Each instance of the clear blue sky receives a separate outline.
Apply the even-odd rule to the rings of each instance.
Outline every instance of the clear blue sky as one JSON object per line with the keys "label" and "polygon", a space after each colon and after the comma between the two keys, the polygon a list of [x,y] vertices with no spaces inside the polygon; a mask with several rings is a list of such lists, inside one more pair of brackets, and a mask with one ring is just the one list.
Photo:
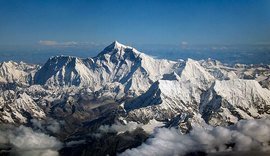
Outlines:
{"label": "clear blue sky", "polygon": [[270,44],[270,0],[142,0],[57,0],[0,0],[0,47],[11,46],[34,46],[37,44],[47,46],[61,46],[107,44],[115,40],[125,43],[134,45],[139,44],[198,44]]}

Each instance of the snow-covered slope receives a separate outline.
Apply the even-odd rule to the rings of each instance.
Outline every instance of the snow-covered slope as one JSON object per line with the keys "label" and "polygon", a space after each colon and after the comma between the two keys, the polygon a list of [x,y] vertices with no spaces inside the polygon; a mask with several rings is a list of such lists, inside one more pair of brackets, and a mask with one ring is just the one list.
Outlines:
{"label": "snow-covered slope", "polygon": [[155,59],[147,55],[142,53],[131,47],[123,45],[115,41],[96,56],[97,57],[84,59],[73,57],[65,57],[63,56],[50,58],[42,68],[36,73],[35,78],[35,83],[37,84],[53,86],[69,86],[73,85],[78,86],[87,86],[93,90],[98,90],[111,83],[116,83],[116,85],[122,84],[124,89],[125,94],[130,92],[137,94],[137,95],[147,90],[152,83],[157,80],[162,78],[163,74],[172,72],[178,69],[179,63],[174,61],[162,60]]}
{"label": "snow-covered slope", "polygon": [[187,59],[187,60],[183,69],[181,72],[180,77],[182,82],[189,83],[193,84],[195,88],[198,87],[201,89],[207,89],[212,82],[213,82],[215,78],[198,63],[200,62],[191,59]]}
{"label": "snow-covered slope", "polygon": [[191,88],[190,84],[181,83],[177,81],[159,80],[153,84],[147,92],[140,96],[130,103],[126,103],[125,107],[129,112],[129,116],[145,120],[153,119],[154,118],[158,120],[164,120],[172,118],[177,114],[184,112],[191,112],[197,108],[200,94],[195,94],[196,90]]}
{"label": "snow-covered slope", "polygon": [[[102,113],[118,115],[119,120],[133,121],[140,122],[145,124],[149,121],[162,121],[169,127],[176,125],[185,132],[194,125],[204,125],[207,123],[213,125],[225,125],[237,122],[239,119],[260,118],[268,116],[270,107],[270,90],[261,88],[269,86],[270,67],[265,65],[240,65],[230,66],[211,59],[198,61],[190,59],[183,61],[173,61],[162,59],[156,59],[141,52],[129,46],[124,45],[115,41],[107,47],[95,57],[82,59],[74,56],[60,56],[52,57],[40,68],[36,65],[29,65],[24,63],[6,62],[0,64],[0,122],[19,123],[26,123],[29,119],[34,118],[58,117],[62,119],[67,117],[70,122],[78,125],[86,120],[95,119],[103,115]],[[12,87],[4,86],[12,83]]]}
{"label": "snow-covered slope", "polygon": [[45,64],[36,74],[34,78],[34,83],[44,85],[44,84],[56,86],[73,85],[77,86],[82,85],[90,85],[91,77],[90,77],[92,73],[90,71],[84,64],[83,60],[79,58],[70,56],[57,56],[55,57],[51,57]]}
{"label": "snow-covered slope", "polygon": [[[236,75],[229,77],[225,74],[221,76],[215,75],[212,71],[213,67],[220,70],[224,73],[229,73],[223,67],[213,65],[213,64],[205,68],[197,61],[190,59],[189,58],[181,68],[179,74],[173,73],[164,75],[162,80],[157,81],[151,86],[149,90],[132,101],[125,104],[125,108],[128,112],[128,119],[130,120],[144,122],[154,119],[163,121],[169,119],[174,119],[178,116],[185,116],[192,118],[193,122],[198,122],[202,123],[202,118],[208,123],[212,125],[218,125],[222,124],[225,125],[235,123],[241,119],[260,118],[268,116],[270,112],[270,91],[261,87],[261,85],[255,80],[247,80],[239,79]],[[225,75],[228,79],[224,80],[218,80],[224,78]]]}
{"label": "snow-covered slope", "polygon": [[222,63],[216,60],[210,59],[210,58],[206,60],[201,60],[200,63],[203,68],[208,71],[211,75],[215,77],[215,79],[222,80],[237,79],[238,77],[235,72],[236,72],[236,69],[222,64]]}
{"label": "snow-covered slope", "polygon": [[17,124],[26,123],[32,118],[37,118],[42,119],[40,118],[45,118],[46,116],[44,112],[34,101],[30,96],[25,93],[16,93],[12,90],[6,90],[0,94],[0,113],[1,119],[0,117],[0,122],[7,123],[12,123]]}
{"label": "snow-covered slope", "polygon": [[11,61],[6,62],[0,63],[0,83],[13,83],[25,85],[29,85],[32,81],[33,74],[34,74],[39,67],[38,65],[33,65],[27,64],[22,62],[18,63]]}
{"label": "snow-covered slope", "polygon": [[201,114],[202,114],[204,119],[209,123],[213,125],[217,125],[229,123],[235,123],[241,119],[249,119],[266,117],[270,115],[270,92],[268,89],[262,88],[258,82],[254,80],[249,80],[236,79],[232,80],[222,81],[217,80],[209,90],[204,95],[204,99],[201,104],[200,109]]}
{"label": "snow-covered slope", "polygon": [[151,119],[164,120],[170,119],[174,117],[179,114],[185,113],[191,116],[197,115],[199,111],[199,105],[201,98],[201,94],[209,88],[214,81],[214,77],[209,74],[196,60],[188,59],[181,67],[179,75],[174,72],[170,74],[165,74],[162,80],[159,80],[154,83],[147,92],[143,94],[131,102],[125,104],[125,108],[129,111],[129,118],[142,121],[146,121]]}

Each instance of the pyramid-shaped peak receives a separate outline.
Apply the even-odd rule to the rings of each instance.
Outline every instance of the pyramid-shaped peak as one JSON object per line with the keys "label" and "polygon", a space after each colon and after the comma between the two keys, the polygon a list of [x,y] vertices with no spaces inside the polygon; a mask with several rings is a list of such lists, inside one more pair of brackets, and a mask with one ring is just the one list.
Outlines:
{"label": "pyramid-shaped peak", "polygon": [[118,42],[119,41],[115,41],[113,42],[108,46],[100,53],[99,54],[98,56],[106,54],[110,54],[110,55],[114,54],[118,52],[119,53],[124,54],[124,52],[128,51],[138,53],[138,52],[135,48],[128,46],[127,46],[123,44]]}
{"label": "pyramid-shaped peak", "polygon": [[120,43],[121,42],[115,41],[113,42],[108,46],[104,49],[117,49],[125,48],[129,47],[125,45]]}
{"label": "pyramid-shaped peak", "polygon": [[112,44],[116,47],[121,46],[119,47],[123,46],[125,46],[117,41],[114,41]]}

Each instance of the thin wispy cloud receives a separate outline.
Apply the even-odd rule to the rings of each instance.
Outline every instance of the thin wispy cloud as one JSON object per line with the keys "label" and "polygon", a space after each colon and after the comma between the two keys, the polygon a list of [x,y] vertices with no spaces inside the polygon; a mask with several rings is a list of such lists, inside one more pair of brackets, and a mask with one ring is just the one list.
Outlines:
{"label": "thin wispy cloud", "polygon": [[60,46],[61,48],[61,46],[65,47],[74,46],[78,45],[79,43],[74,41],[60,42],[59,42],[52,40],[41,40],[38,42],[40,45],[49,46]]}
{"label": "thin wispy cloud", "polygon": [[57,42],[56,41],[46,40],[40,40],[38,43],[42,45],[51,46],[57,45]]}
{"label": "thin wispy cloud", "polygon": [[42,40],[38,41],[38,44],[45,47],[62,48],[71,48],[76,47],[83,48],[87,48],[103,46],[105,45],[94,42],[85,42],[71,41],[61,42],[53,40]]}
{"label": "thin wispy cloud", "polygon": [[184,41],[183,42],[182,40],[181,45],[188,45],[188,42]]}

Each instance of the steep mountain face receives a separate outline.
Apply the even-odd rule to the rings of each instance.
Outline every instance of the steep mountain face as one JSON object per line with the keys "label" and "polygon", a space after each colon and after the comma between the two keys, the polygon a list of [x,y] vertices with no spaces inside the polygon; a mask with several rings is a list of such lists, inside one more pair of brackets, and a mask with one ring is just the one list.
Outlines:
{"label": "steep mountain face", "polygon": [[226,123],[232,124],[236,122],[241,119],[250,119],[266,117],[270,116],[270,92],[268,89],[262,88],[258,82],[254,80],[249,80],[233,79],[235,80],[219,81],[217,80],[209,90],[203,95],[204,99],[201,104],[200,109],[201,114],[202,114],[205,121],[212,125],[222,125]]}
{"label": "steep mountain face", "polygon": [[18,63],[11,61],[6,62],[0,63],[0,83],[3,84],[12,84],[14,83],[18,85],[28,85],[32,83],[34,73],[38,70],[39,66],[38,65],[34,65],[28,64],[22,62]]}
{"label": "steep mountain face", "polygon": [[269,89],[270,89],[270,77],[269,77],[261,81],[260,80],[260,84],[262,85],[262,87]]}
{"label": "steep mountain face", "polygon": [[239,79],[244,79],[255,80],[259,82],[264,88],[268,88],[269,90],[269,83],[270,69],[269,65],[265,65],[261,64],[260,65],[256,65],[250,64],[252,65],[239,64],[231,65],[223,64],[220,62],[216,60],[210,59],[206,59],[208,60],[200,60],[199,62],[204,69],[205,69],[213,76],[217,79],[220,80]]}
{"label": "steep mountain face", "polygon": [[200,65],[199,62],[191,59],[188,59],[186,62],[184,67],[180,74],[181,81],[186,83],[190,83],[196,87],[204,90],[208,88],[210,83],[211,84],[214,80],[215,78]]}
{"label": "steep mountain face", "polygon": [[[125,142],[121,145],[115,143],[120,136],[120,132],[130,131],[130,124],[138,128],[136,133],[143,134],[143,139],[128,139],[127,141],[134,140],[134,144],[138,145],[148,134],[144,135],[142,131],[149,133],[156,127],[178,127],[182,133],[186,133],[194,127],[206,127],[210,125],[231,125],[242,119],[248,119],[270,117],[270,96],[269,85],[270,69],[268,65],[227,65],[212,59],[198,61],[190,59],[183,61],[171,61],[163,59],[155,59],[128,46],[123,45],[115,41],[95,57],[91,58],[81,58],[70,56],[60,56],[52,57],[41,67],[24,63],[6,62],[0,64],[0,123],[9,123],[17,125],[23,124],[37,127],[43,124],[59,123],[61,132],[53,134],[60,138],[68,145],[69,141],[77,146],[66,147],[66,150],[78,149],[74,154],[83,153],[81,147],[86,147],[88,152],[93,152],[92,146],[96,146],[96,140],[100,140],[100,126],[108,133],[103,137],[110,136],[107,140],[110,145],[116,145],[114,151],[121,150]],[[79,139],[92,138],[82,146]],[[133,133],[123,133],[123,136],[133,137]],[[125,145],[123,149],[130,148]]]}
{"label": "steep mountain face", "polygon": [[153,84],[147,92],[138,97],[130,103],[125,103],[125,108],[128,112],[127,119],[128,120],[134,121],[146,124],[150,121],[154,119],[158,121],[167,122],[168,127],[179,127],[184,134],[189,130],[190,130],[192,126],[197,125],[201,126],[205,124],[200,116],[199,111],[200,93],[203,92],[198,88],[193,88],[191,83],[186,83],[176,80],[159,80]]}
{"label": "steep mountain face", "polygon": [[139,121],[144,123],[152,119],[163,121],[173,118],[179,114],[188,118],[194,118],[195,116],[199,123],[201,120],[199,113],[199,106],[201,99],[201,94],[209,88],[214,81],[214,77],[209,74],[198,62],[191,59],[189,59],[181,66],[181,70],[179,71],[179,75],[174,72],[170,74],[165,74],[162,79],[157,81],[151,86],[149,90],[129,103],[128,102],[125,104],[125,108],[128,112],[128,119],[131,120]]}
{"label": "steep mountain face", "polygon": [[69,86],[73,85],[77,86],[82,85],[87,86],[85,85],[90,85],[91,78],[90,75],[92,74],[89,69],[85,66],[82,59],[70,56],[57,56],[55,57],[51,57],[45,64],[36,74],[34,78],[34,83],[37,84],[53,86],[63,86],[67,85]]}
{"label": "steep mountain face", "polygon": [[41,119],[46,117],[45,113],[44,112],[34,101],[30,96],[25,93],[16,93],[12,90],[6,90],[6,91],[0,93],[0,116],[1,114],[0,122],[4,123],[8,123],[19,124],[30,122],[28,121],[33,118],[37,118]]}
{"label": "steep mountain face", "polygon": [[[77,57],[69,56],[60,56],[52,57],[38,70],[38,66],[23,63],[7,62],[2,63],[0,70],[1,81],[7,83],[13,83],[30,85],[34,74],[34,85],[24,88],[19,88],[15,85],[14,99],[19,99],[18,94],[24,94],[30,103],[37,106],[32,113],[41,108],[47,113],[60,113],[62,116],[91,111],[88,109],[97,108],[102,105],[103,99],[110,99],[108,103],[115,100],[125,103],[124,107],[127,111],[127,120],[139,121],[145,123],[153,119],[161,121],[165,121],[173,119],[178,116],[182,116],[182,120],[189,118],[199,121],[204,120],[208,123],[213,124],[234,123],[242,118],[259,118],[265,116],[269,104],[269,100],[263,99],[269,96],[269,91],[261,88],[260,84],[254,84],[258,81],[265,86],[269,73],[268,66],[249,66],[243,65],[227,66],[218,61],[209,59],[207,60],[196,61],[191,59],[184,61],[172,61],[161,59],[155,59],[128,46],[122,44],[115,41],[101,52],[95,57],[82,59]],[[238,97],[247,97],[237,99],[237,104],[228,95]],[[227,86],[231,90],[217,91],[219,87],[223,88]],[[239,78],[250,78],[258,80],[248,81],[240,80]],[[85,119],[92,114],[84,113],[85,117],[80,116],[81,119]],[[233,88],[237,86],[246,86],[244,87],[239,87],[237,94]],[[259,88],[262,94],[258,94],[254,91]],[[229,113],[220,113],[225,110],[233,115],[229,117]],[[35,115],[40,119],[44,115]],[[251,111],[244,109],[248,107],[253,110]],[[91,102],[91,106],[84,105]],[[6,99],[5,94],[1,98]],[[13,104],[17,100],[11,100]],[[260,102],[260,106],[254,105]],[[244,111],[246,114],[241,113],[240,110]],[[23,119],[19,122],[25,122]],[[254,107],[250,107],[253,103]],[[239,94],[245,92],[245,94]]]}
{"label": "steep mountain face", "polygon": [[207,60],[203,60],[199,61],[200,65],[211,74],[211,75],[215,77],[215,79],[222,80],[236,79],[239,78],[236,73],[238,69],[224,65],[220,62],[216,60],[208,59]]}
{"label": "steep mountain face", "polygon": [[122,92],[127,93],[135,93],[136,96],[147,90],[152,83],[161,78],[163,74],[171,72],[178,69],[179,63],[177,62],[165,60],[156,60],[142,53],[131,47],[123,45],[115,41],[101,52],[97,57],[84,59],[73,57],[65,57],[63,56],[50,58],[46,63],[36,74],[34,79],[35,84],[38,84],[50,86],[77,86],[84,87],[86,86],[90,88],[94,91],[101,89],[106,85],[110,85],[115,84],[115,86],[122,86]]}
{"label": "steep mountain face", "polygon": [[[173,73],[164,75],[163,79],[156,82],[143,94],[132,101],[125,104],[125,108],[128,112],[128,120],[139,121],[146,124],[149,120],[154,119],[161,121],[174,120],[180,115],[182,121],[189,122],[187,118],[190,118],[194,124],[197,123],[203,124],[202,120],[211,125],[226,125],[235,123],[241,119],[245,119],[260,118],[269,116],[270,100],[269,102],[270,93],[268,89],[264,89],[256,80],[245,80],[237,78],[236,74],[231,74],[234,76],[228,76],[231,71],[227,69],[222,65],[213,64],[203,65],[209,68],[204,68],[199,62],[189,59],[188,59],[182,67],[179,74]],[[212,71],[219,71],[219,75],[218,73]]]}

